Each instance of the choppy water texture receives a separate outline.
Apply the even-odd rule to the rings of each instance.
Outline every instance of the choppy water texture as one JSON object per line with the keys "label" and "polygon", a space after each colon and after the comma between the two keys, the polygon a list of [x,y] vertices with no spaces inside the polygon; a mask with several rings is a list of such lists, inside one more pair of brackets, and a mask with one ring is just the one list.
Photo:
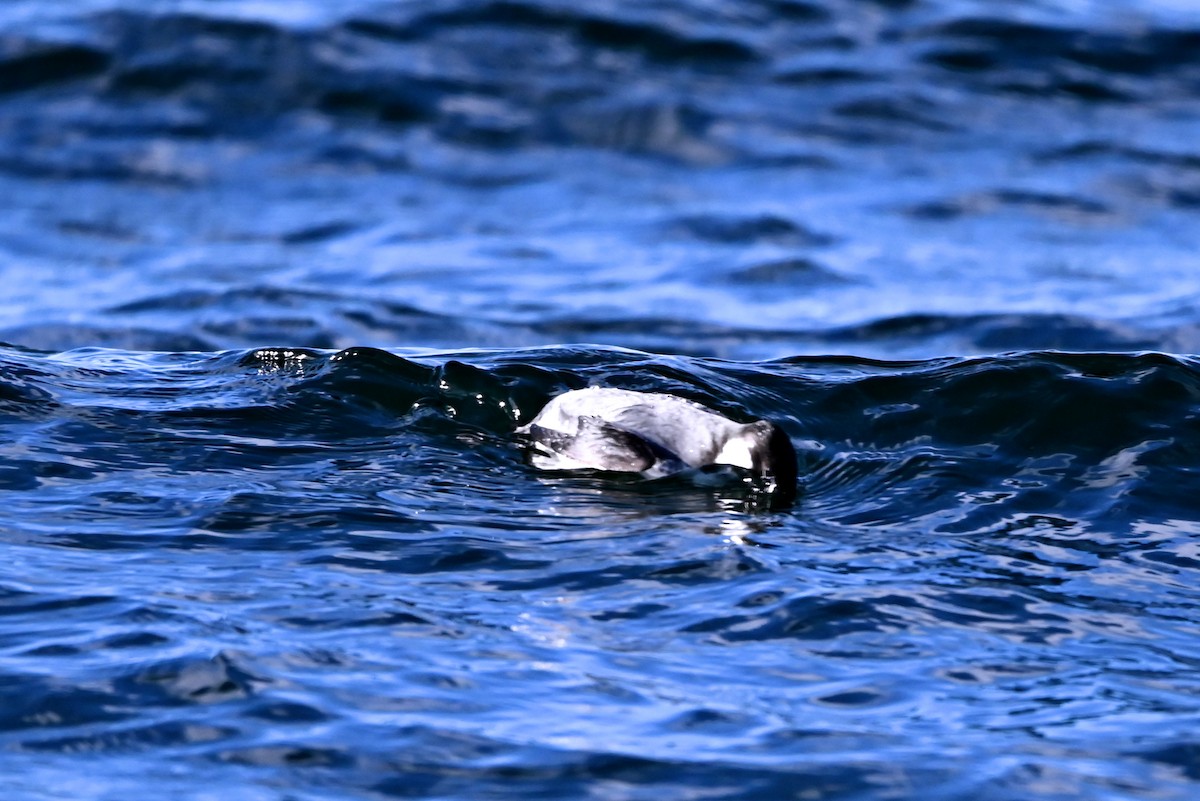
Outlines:
{"label": "choppy water texture", "polygon": [[[1193,799],[1200,790],[1200,362],[1200,153],[1200,15],[1185,1],[861,0],[374,2],[10,0],[0,7],[0,407],[0,786],[6,799],[450,799]],[[791,510],[764,511],[735,486],[541,474],[526,466],[511,434],[557,392],[594,384],[681,393],[743,420],[769,416],[788,430],[802,458],[801,498]]]}

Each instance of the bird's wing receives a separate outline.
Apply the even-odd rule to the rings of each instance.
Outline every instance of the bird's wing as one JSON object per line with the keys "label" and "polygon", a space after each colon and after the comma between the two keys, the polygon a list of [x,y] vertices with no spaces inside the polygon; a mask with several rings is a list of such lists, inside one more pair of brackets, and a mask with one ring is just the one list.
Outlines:
{"label": "bird's wing", "polygon": [[663,461],[678,461],[678,457],[655,443],[600,418],[587,416],[580,418],[576,434],[568,434],[534,424],[527,428],[533,447],[538,454],[545,457],[561,457],[564,465],[619,472],[642,472]]}

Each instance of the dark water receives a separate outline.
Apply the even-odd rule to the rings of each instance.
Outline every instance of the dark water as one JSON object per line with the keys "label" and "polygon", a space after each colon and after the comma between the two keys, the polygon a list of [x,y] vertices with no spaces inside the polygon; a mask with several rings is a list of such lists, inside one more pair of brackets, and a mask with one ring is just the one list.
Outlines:
{"label": "dark water", "polygon": [[[956,799],[1192,799],[1200,789],[1200,362],[1200,189],[1200,13],[1188,2],[833,0],[618,2],[170,2],[9,0],[0,7],[0,473],[0,782],[3,799]],[[737,487],[541,474],[526,466],[511,434],[557,392],[595,384],[684,394],[742,420],[769,416],[788,430],[802,458],[801,498],[791,510],[765,511]]]}

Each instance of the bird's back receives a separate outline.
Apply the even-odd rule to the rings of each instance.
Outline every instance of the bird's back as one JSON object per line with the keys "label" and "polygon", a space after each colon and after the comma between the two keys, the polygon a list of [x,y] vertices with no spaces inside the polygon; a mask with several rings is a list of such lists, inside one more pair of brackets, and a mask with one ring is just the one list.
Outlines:
{"label": "bird's back", "polygon": [[[724,442],[741,426],[692,401],[667,394],[637,392],[610,388],[591,388],[566,393],[551,400],[530,424],[519,431],[534,435],[538,430],[557,433],[557,452],[566,453],[564,446],[570,437],[578,440],[569,451],[572,463],[587,462],[589,454],[594,455],[595,469],[629,469],[608,465],[614,461],[614,454],[630,449],[631,437],[644,443],[646,447],[636,447],[637,459],[618,458],[614,462],[621,464],[646,460],[647,448],[657,461],[673,459],[685,466],[696,467],[710,464]],[[554,434],[542,434],[543,439]]]}

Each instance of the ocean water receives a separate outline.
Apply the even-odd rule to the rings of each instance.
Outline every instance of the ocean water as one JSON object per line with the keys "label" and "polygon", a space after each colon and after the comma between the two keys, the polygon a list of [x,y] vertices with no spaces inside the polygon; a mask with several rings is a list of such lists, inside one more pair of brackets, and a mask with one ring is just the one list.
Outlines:
{"label": "ocean water", "polygon": [[[885,799],[956,800],[1193,799],[1200,790],[1200,365],[1200,127],[1200,10],[1184,0],[826,0],[484,1],[10,0],[0,7],[0,791],[6,801],[109,799]],[[738,484],[541,473],[528,466],[512,432],[558,392],[593,385],[679,393],[741,420],[772,418],[786,430],[800,454],[800,496],[791,508],[767,509]]]}

